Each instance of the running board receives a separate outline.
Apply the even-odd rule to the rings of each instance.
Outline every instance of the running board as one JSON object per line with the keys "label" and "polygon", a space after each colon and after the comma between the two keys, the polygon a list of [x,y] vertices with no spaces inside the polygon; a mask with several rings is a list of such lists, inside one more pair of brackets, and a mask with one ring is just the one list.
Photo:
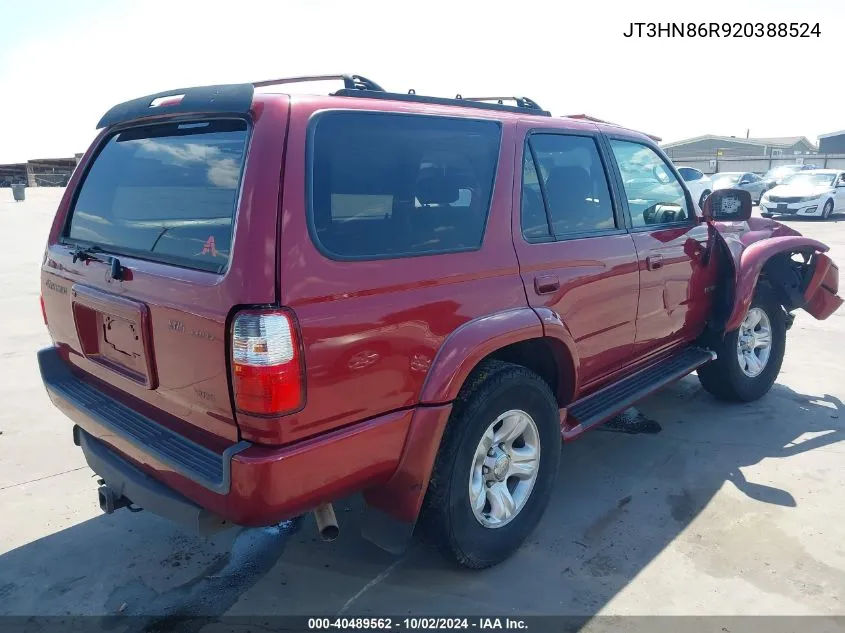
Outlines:
{"label": "running board", "polygon": [[572,439],[592,427],[606,421],[653,392],[685,376],[706,363],[716,359],[716,353],[711,350],[693,346],[685,349],[676,355],[655,363],[576,402],[567,408],[567,420],[569,428],[563,430],[564,440]]}

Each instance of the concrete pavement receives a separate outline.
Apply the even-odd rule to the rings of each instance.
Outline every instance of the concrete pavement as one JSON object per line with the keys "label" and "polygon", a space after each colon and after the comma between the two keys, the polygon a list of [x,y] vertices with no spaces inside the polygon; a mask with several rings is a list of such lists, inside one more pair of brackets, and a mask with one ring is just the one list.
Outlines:
{"label": "concrete pavement", "polygon": [[[0,189],[0,233],[4,238],[0,268],[0,548],[0,614],[332,614],[699,614],[845,614],[845,441],[845,311],[821,323],[800,312],[789,337],[784,368],[773,391],[758,403],[737,406],[719,403],[701,390],[694,375],[643,402],[639,410],[662,427],[660,433],[631,435],[601,429],[563,448],[559,487],[539,529],[517,555],[499,567],[481,572],[456,571],[422,543],[398,559],[376,550],[356,534],[362,508],[355,499],[337,505],[342,536],[332,544],[319,543],[310,517],[298,533],[288,536],[272,530],[246,530],[203,541],[148,513],[101,515],[95,498],[96,482],[71,438],[69,421],[50,405],[39,380],[34,351],[50,342],[40,315],[38,269],[59,189],[29,189],[26,203],[15,204],[8,189]],[[845,217],[827,223],[791,221],[798,229],[831,245],[834,259],[845,264]]]}

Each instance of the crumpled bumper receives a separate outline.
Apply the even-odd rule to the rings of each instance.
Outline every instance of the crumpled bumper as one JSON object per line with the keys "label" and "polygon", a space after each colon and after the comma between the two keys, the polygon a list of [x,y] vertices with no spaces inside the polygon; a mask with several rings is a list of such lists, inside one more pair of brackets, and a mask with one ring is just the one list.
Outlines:
{"label": "crumpled bumper", "polygon": [[816,255],[816,263],[813,275],[804,293],[805,304],[804,309],[817,319],[824,320],[833,314],[843,303],[843,299],[837,295],[839,287],[839,270],[835,263],[826,254],[820,253]]}

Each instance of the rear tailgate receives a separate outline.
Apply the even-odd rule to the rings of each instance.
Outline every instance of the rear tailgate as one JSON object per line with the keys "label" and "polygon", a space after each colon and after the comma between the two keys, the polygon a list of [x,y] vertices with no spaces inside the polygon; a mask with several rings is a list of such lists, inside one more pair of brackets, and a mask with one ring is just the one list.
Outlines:
{"label": "rear tailgate", "polygon": [[286,96],[256,96],[248,113],[226,115],[199,111],[118,123],[103,132],[83,159],[67,188],[52,227],[42,268],[42,296],[48,328],[63,359],[86,380],[133,409],[217,452],[239,438],[229,390],[227,321],[234,306],[274,304],[277,300],[276,259],[281,170],[289,104]]}

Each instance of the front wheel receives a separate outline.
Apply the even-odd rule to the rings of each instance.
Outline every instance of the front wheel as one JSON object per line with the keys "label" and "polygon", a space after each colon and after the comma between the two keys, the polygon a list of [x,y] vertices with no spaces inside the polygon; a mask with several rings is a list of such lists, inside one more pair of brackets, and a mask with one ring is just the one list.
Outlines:
{"label": "front wheel", "polygon": [[703,191],[700,197],[699,203],[699,207],[703,207],[704,203],[707,198],[711,193],[712,192],[708,190],[704,190],[706,191]]}
{"label": "front wheel", "polygon": [[558,405],[548,385],[536,374],[523,367],[498,361],[485,361],[472,375],[455,404],[444,434],[421,512],[420,526],[425,536],[432,540],[446,557],[465,567],[478,569],[498,564],[518,549],[540,520],[550,499],[559,463],[561,438]]}
{"label": "front wheel", "polygon": [[713,346],[718,355],[717,359],[701,367],[698,371],[698,377],[704,389],[718,398],[731,401],[748,402],[758,399],[769,391],[780,371],[785,350],[786,321],[782,307],[767,288],[759,288],[739,329],[725,335],[723,339]]}
{"label": "front wheel", "polygon": [[831,216],[833,209],[834,203],[833,205],[833,200],[828,200],[825,204],[823,208],[822,216],[822,220],[827,220]]}

